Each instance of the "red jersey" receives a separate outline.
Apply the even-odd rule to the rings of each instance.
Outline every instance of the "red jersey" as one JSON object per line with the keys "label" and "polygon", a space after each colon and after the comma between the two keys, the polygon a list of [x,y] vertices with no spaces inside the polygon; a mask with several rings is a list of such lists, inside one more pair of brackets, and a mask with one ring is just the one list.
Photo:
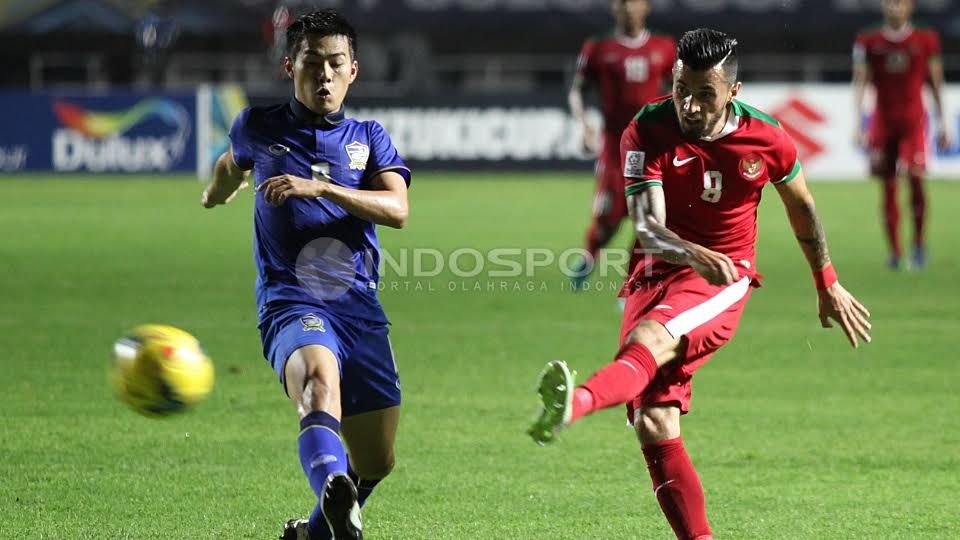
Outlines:
{"label": "red jersey", "polygon": [[877,97],[875,115],[883,121],[891,121],[899,124],[916,122],[925,115],[922,100],[922,87],[929,75],[928,68],[930,59],[940,55],[941,47],[939,35],[934,30],[915,28],[910,24],[895,32],[884,27],[863,31],[857,36],[854,48],[854,62],[865,62],[870,68]]}
{"label": "red jersey", "polygon": [[612,34],[604,37],[589,39],[583,44],[577,63],[577,76],[598,86],[605,128],[619,139],[620,134],[636,113],[647,103],[659,95],[665,81],[670,80],[675,56],[676,43],[672,38],[652,34],[645,29],[637,38],[631,38]]}
{"label": "red jersey", "polygon": [[[621,142],[621,154],[626,195],[636,194],[650,186],[659,185],[663,187],[666,210],[666,227],[684,239],[729,256],[735,262],[745,260],[748,264],[743,266],[754,272],[757,211],[763,187],[768,183],[784,183],[793,180],[800,170],[796,147],[789,136],[774,118],[739,101],[732,101],[732,113],[720,134],[711,140],[687,138],[680,130],[672,97],[645,106],[624,131]],[[671,271],[678,267],[657,258],[643,257],[632,270],[628,284],[648,275]]]}

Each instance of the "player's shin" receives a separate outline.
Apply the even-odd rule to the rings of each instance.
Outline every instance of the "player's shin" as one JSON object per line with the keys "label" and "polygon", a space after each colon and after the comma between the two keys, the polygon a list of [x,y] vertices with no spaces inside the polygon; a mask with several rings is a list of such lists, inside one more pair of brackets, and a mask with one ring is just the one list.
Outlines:
{"label": "player's shin", "polygon": [[[300,423],[301,430],[298,439],[298,448],[301,465],[319,501],[322,501],[324,487],[330,477],[337,474],[347,474],[347,461],[346,454],[340,434],[340,422],[328,413],[321,411],[314,411],[303,418]],[[308,530],[311,538],[330,538],[330,533],[318,502],[309,520]]]}
{"label": "player's shin", "polygon": [[925,263],[925,255],[924,248],[925,244],[924,229],[926,218],[926,210],[927,206],[925,192],[924,180],[922,174],[913,171],[909,176],[911,194],[911,204],[914,229],[913,258],[912,262],[915,267],[922,267]]}
{"label": "player's shin", "polygon": [[895,174],[894,176],[883,179],[883,209],[886,232],[891,254],[891,258],[889,264],[894,269],[898,266],[901,255],[901,248],[899,236],[899,211],[897,197],[897,180]]}
{"label": "player's shin", "polygon": [[646,445],[642,448],[653,484],[654,491],[662,510],[678,539],[691,540],[708,540],[712,538],[705,508],[705,500],[700,480],[684,447],[682,438],[678,437]]}
{"label": "player's shin", "polygon": [[628,343],[622,348],[613,361],[598,371],[574,392],[571,421],[598,410],[626,403],[641,394],[656,374],[658,367],[653,354],[646,346],[639,343]]}

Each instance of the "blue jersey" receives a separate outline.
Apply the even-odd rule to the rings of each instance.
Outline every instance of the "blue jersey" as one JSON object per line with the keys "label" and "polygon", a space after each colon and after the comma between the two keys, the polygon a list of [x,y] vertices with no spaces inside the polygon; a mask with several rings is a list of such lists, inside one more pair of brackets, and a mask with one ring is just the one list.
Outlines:
{"label": "blue jersey", "polygon": [[[260,313],[272,302],[291,302],[315,304],[333,312],[372,321],[388,322],[377,297],[380,255],[374,223],[350,214],[340,206],[323,199],[291,198],[277,208],[266,202],[262,193],[255,191],[254,258],[257,269],[256,296]],[[253,169],[256,187],[270,177],[286,174],[332,182],[351,189],[370,189],[371,179],[381,172],[394,171],[402,175],[409,186],[410,173],[381,125],[373,121],[361,121],[345,118],[342,111],[319,117],[294,98],[289,103],[268,107],[254,107],[243,110],[234,121],[230,134],[235,162],[244,170]]]}

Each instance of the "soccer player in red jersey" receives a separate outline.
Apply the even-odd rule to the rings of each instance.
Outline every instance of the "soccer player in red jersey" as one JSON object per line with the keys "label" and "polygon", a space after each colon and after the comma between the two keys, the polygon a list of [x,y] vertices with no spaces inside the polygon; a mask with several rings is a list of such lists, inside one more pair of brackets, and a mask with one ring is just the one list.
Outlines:
{"label": "soccer player in red jersey", "polygon": [[[627,214],[622,178],[619,173],[620,163],[619,147],[621,133],[639,109],[659,94],[669,82],[675,51],[675,41],[670,37],[655,35],[646,29],[645,23],[650,7],[647,0],[611,0],[611,8],[615,21],[615,30],[610,35],[585,40],[578,58],[576,73],[568,97],[571,112],[582,126],[584,137],[584,149],[592,155],[597,155],[596,172],[597,185],[592,210],[592,220],[586,235],[585,251],[590,255],[575,265],[573,283],[578,289],[591,271],[598,251],[608,243]],[[584,110],[583,88],[588,84],[597,87],[604,121],[602,138],[598,139],[595,128],[587,119]]]}
{"label": "soccer player in red jersey", "polygon": [[680,417],[689,410],[693,375],[735,332],[747,298],[760,277],[755,264],[757,210],[763,188],[771,182],[784,203],[789,221],[812,270],[819,302],[819,319],[825,328],[837,321],[855,348],[860,340],[870,341],[869,312],[837,281],[821,223],[790,137],[773,118],[735,99],[739,91],[737,41],[718,31],[701,29],[685,33],[678,44],[671,96],[645,106],[622,134],[623,180],[637,239],[646,253],[634,267],[621,292],[627,299],[621,330],[621,347],[614,360],[577,388],[565,362],[551,361],[542,371],[539,390],[543,410],[528,432],[540,445],[554,441],[557,432],[591,412],[625,403],[644,454],[659,504],[678,538],[704,540],[712,538],[701,483],[681,440]]}
{"label": "soccer player in red jersey", "polygon": [[[924,230],[926,203],[923,182],[926,160],[926,117],[922,100],[922,86],[929,79],[938,121],[938,145],[944,148],[949,146],[942,96],[944,77],[939,36],[934,30],[917,28],[910,23],[913,6],[912,0],[884,0],[882,4],[884,16],[884,26],[862,32],[857,36],[853,52],[854,67],[853,76],[857,130],[855,135],[858,146],[868,146],[872,173],[882,180],[885,225],[891,252],[888,264],[893,270],[900,267],[902,254],[899,236],[899,212],[897,200],[898,162],[909,179],[914,229],[911,267],[919,269],[925,266]],[[862,126],[864,93],[868,83],[872,83],[876,93],[876,104],[871,122],[865,131]]]}

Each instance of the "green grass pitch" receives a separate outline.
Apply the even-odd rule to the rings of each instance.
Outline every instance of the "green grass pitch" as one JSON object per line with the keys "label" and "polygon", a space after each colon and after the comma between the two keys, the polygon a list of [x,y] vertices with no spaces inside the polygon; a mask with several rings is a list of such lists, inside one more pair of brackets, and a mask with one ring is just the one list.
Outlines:
{"label": "green grass pitch", "polygon": [[[198,183],[184,179],[0,178],[0,350],[0,539],[275,539],[284,520],[308,514],[314,499],[296,461],[296,416],[261,353],[255,317],[249,191],[227,208],[201,210]],[[759,267],[767,278],[748,304],[737,337],[697,375],[691,414],[683,420],[683,435],[705,486],[709,516],[718,539],[954,538],[960,528],[960,407],[957,351],[960,257],[952,246],[960,235],[960,183],[931,183],[930,267],[922,273],[895,273],[885,270],[876,187],[865,182],[813,184],[841,281],[873,311],[874,342],[854,352],[838,330],[819,329],[811,277],[772,187],[760,209]],[[673,537],[656,504],[640,451],[620,409],[604,411],[573,427],[554,447],[538,448],[523,433],[535,405],[533,387],[543,362],[563,358],[585,376],[615,353],[619,319],[611,289],[572,294],[555,264],[528,278],[457,278],[448,272],[383,293],[405,392],[396,471],[375,493],[365,511],[366,533],[371,539],[667,539]],[[414,179],[409,226],[403,231],[381,230],[381,242],[389,248],[435,248],[448,255],[458,248],[578,248],[589,211],[592,183],[588,175],[515,175],[421,174]],[[164,322],[197,334],[218,366],[216,388],[209,400],[187,415],[159,421],[140,417],[112,397],[104,376],[111,344],[125,330],[142,322]],[[614,245],[627,245],[623,232]]]}

